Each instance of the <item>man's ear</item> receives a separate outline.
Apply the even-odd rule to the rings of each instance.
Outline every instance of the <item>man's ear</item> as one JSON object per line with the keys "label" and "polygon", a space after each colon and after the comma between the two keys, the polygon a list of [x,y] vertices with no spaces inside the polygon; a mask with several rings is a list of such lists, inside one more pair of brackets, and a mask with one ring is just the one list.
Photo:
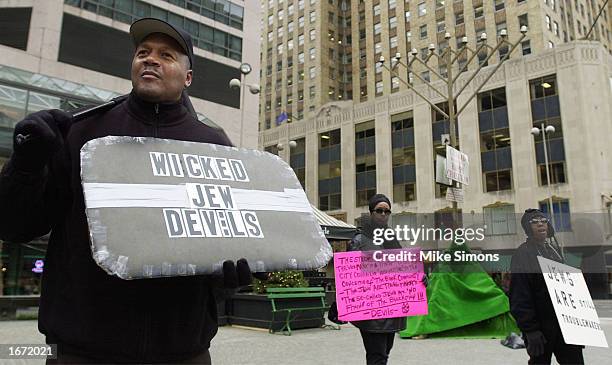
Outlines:
{"label": "man's ear", "polygon": [[193,74],[192,70],[188,70],[186,76],[186,78],[184,84],[184,88],[188,88],[191,84],[193,79]]}

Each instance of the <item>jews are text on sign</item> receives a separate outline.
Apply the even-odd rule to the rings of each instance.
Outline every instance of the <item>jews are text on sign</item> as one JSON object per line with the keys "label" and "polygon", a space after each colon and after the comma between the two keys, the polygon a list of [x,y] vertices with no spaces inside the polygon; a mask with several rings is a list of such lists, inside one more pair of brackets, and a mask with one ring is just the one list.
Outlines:
{"label": "jews are text on sign", "polygon": [[346,321],[353,321],[402,317],[427,314],[427,308],[426,287],[422,284],[423,270],[423,264],[420,260],[419,249],[405,249],[377,251],[358,251],[334,253],[334,262],[336,285],[336,297],[339,319]]}
{"label": "jews are text on sign", "polygon": [[540,265],[563,337],[567,344],[608,347],[607,341],[594,305],[583,275],[579,269],[545,258],[538,256],[538,260]]}
{"label": "jews are text on sign", "polygon": [[331,257],[331,248],[325,239],[303,190],[292,169],[277,156],[265,152],[208,144],[138,137],[105,137],[85,143],[81,151],[82,182],[94,259],[105,271],[126,279],[215,273],[221,269],[223,261],[246,258],[253,271],[268,271],[288,269],[308,270],[324,266]]}

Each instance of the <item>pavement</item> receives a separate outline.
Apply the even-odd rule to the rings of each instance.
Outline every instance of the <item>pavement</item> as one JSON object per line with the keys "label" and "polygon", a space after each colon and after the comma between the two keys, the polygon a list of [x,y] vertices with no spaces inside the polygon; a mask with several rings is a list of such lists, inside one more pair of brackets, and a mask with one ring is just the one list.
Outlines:
{"label": "pavement", "polygon": [[[214,365],[305,364],[365,364],[365,354],[358,329],[347,323],[339,331],[324,328],[297,330],[290,337],[279,334],[270,334],[265,330],[250,329],[230,326],[221,327],[211,346],[211,355]],[[390,355],[389,364],[465,364],[476,365],[507,364],[526,364],[528,357],[524,349],[512,350],[501,345],[499,339],[479,339],[475,340],[455,339],[429,339],[417,340],[401,339],[398,335]],[[38,332],[36,320],[0,322],[0,344],[29,344],[44,343],[44,337]],[[612,357],[612,349],[606,348],[587,347],[584,351],[585,364],[610,364]],[[608,342],[612,341],[612,301],[595,301]],[[44,360],[0,360],[0,364],[39,365],[44,364]]]}

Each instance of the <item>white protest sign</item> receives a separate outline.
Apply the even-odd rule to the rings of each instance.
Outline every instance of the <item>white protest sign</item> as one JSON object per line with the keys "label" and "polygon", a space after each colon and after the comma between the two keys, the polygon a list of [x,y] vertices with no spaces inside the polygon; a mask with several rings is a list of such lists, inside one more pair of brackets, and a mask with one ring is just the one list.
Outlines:
{"label": "white protest sign", "polygon": [[81,150],[81,176],[93,258],[102,269],[123,279],[153,278],[166,276],[199,275],[219,272],[225,260],[247,259],[253,271],[273,271],[289,269],[310,270],[322,267],[332,258],[332,251],[315,217],[310,204],[293,170],[277,156],[265,152],[210,144],[141,137],[108,136],[87,142]]}
{"label": "white protest sign", "polygon": [[582,273],[579,269],[539,256],[538,259],[558,321],[563,335],[564,341],[568,344],[583,345],[601,347],[608,347],[605,335],[601,327],[597,313]]}
{"label": "white protest sign", "polygon": [[443,184],[449,186],[453,185],[453,184],[452,180],[448,179],[446,175],[446,159],[444,156],[436,154],[436,170],[435,172],[436,176],[435,178],[437,183]]}
{"label": "white protest sign", "polygon": [[450,179],[460,182],[462,184],[469,185],[469,160],[467,155],[452,147],[447,145],[446,148],[446,176]]}
{"label": "white protest sign", "polygon": [[456,202],[461,203],[464,201],[464,197],[463,190],[459,188],[448,187],[446,193],[446,200],[448,201],[452,201]]}

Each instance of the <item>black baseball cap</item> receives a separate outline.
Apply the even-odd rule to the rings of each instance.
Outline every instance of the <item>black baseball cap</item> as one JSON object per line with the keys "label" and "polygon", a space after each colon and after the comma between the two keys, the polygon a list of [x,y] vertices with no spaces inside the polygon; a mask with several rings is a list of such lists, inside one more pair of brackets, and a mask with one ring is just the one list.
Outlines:
{"label": "black baseball cap", "polygon": [[162,20],[154,18],[143,18],[132,23],[129,31],[132,38],[133,42],[136,47],[149,35],[155,33],[161,33],[175,39],[189,59],[190,63],[190,68],[193,68],[193,46],[191,36],[187,32],[180,28],[174,26]]}

